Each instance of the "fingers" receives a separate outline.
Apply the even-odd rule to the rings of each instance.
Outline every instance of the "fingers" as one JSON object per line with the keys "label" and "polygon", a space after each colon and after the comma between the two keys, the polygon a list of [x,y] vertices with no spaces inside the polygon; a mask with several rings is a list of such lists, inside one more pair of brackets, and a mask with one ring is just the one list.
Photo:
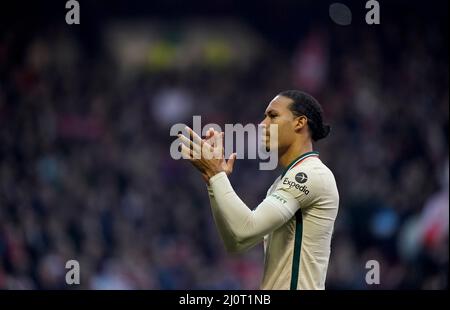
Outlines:
{"label": "fingers", "polygon": [[214,138],[213,138],[215,134],[216,131],[211,127],[212,128],[209,128],[206,134],[205,141],[209,144],[214,147],[215,146],[214,143]]}
{"label": "fingers", "polygon": [[201,146],[202,145],[202,141],[201,137],[190,128],[187,126],[184,128],[187,130],[190,137],[193,142]]}
{"label": "fingers", "polygon": [[[180,134],[178,136],[182,143],[183,158],[188,159],[211,159],[213,158],[220,159],[220,158],[224,159],[224,133],[216,131],[212,128],[209,128],[206,133],[206,139],[204,140],[190,128],[186,126],[185,128],[190,136],[187,137]],[[230,164],[234,164],[235,157],[234,157]]]}
{"label": "fingers", "polygon": [[233,170],[234,164],[237,157],[237,154],[236,153],[232,153],[229,158],[226,164],[227,164],[227,169],[229,172],[230,174]]}
{"label": "fingers", "polygon": [[210,139],[214,134],[214,132],[215,132],[213,128],[212,127],[208,129],[206,135],[206,139]]}
{"label": "fingers", "polygon": [[[182,143],[186,148],[183,155],[185,159],[206,159],[208,160],[213,158],[214,154],[214,148],[208,143],[200,138],[193,130],[188,127],[185,127],[189,134],[189,139],[185,136],[180,134],[178,136]],[[211,135],[215,132],[211,129],[207,131],[207,135]],[[183,146],[182,149],[183,151]]]}
{"label": "fingers", "polygon": [[223,140],[224,134],[223,132],[219,133],[220,132],[215,131],[214,136],[214,146],[215,148],[219,148],[223,156]]}
{"label": "fingers", "polygon": [[217,146],[221,144],[219,144],[220,140],[219,142],[220,138],[220,134],[218,132],[214,131],[213,142],[214,140],[214,146],[218,147]]}
{"label": "fingers", "polygon": [[201,146],[195,143],[194,142],[183,135],[179,134],[178,136],[179,138],[182,142],[182,146],[186,147],[188,150],[192,150],[196,153],[201,154]]}
{"label": "fingers", "polygon": [[181,150],[181,154],[183,159],[191,159],[193,157],[192,150],[188,148],[182,143],[180,143]]}
{"label": "fingers", "polygon": [[[210,153],[212,152],[212,148],[209,143],[206,143],[206,141],[202,140],[200,136],[195,133],[192,129],[186,126],[185,128],[188,132],[189,138],[183,135],[178,135],[179,139],[181,140],[184,145],[193,150],[193,153],[191,153],[194,157],[196,159],[200,159],[202,155],[205,159],[210,159]],[[211,134],[210,130],[208,130],[207,134]]]}
{"label": "fingers", "polygon": [[222,157],[225,157],[224,150],[225,149],[224,146],[224,133],[222,132],[220,133],[220,137],[219,148],[221,149],[222,153]]}

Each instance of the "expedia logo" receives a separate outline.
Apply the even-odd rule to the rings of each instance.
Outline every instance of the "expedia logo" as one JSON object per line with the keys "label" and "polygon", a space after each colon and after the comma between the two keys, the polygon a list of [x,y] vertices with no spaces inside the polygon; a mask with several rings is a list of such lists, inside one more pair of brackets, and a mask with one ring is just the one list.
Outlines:
{"label": "expedia logo", "polygon": [[286,177],[283,181],[283,185],[288,185],[290,190],[293,187],[299,190],[300,192],[304,192],[305,195],[307,195],[309,194],[309,190],[308,190],[306,185],[301,185],[293,181],[291,181],[287,178]]}
{"label": "expedia logo", "polygon": [[301,172],[297,174],[296,173],[295,180],[298,182],[302,184],[306,182],[308,180],[308,176],[305,173]]}

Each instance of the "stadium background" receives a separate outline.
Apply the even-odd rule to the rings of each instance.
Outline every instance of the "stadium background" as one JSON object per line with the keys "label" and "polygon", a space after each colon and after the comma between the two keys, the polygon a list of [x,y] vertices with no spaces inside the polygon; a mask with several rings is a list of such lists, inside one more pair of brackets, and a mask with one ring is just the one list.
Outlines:
{"label": "stadium background", "polygon": [[[334,171],[340,192],[341,202],[333,240],[327,283],[328,289],[448,289],[448,95],[448,1],[381,1],[381,26],[365,25],[365,1],[341,1],[351,7],[354,17],[350,26],[339,26],[330,19],[328,9],[332,1],[173,1],[85,1],[81,1],[81,25],[65,25],[64,1],[1,4],[0,39],[0,289],[255,289],[259,286],[263,264],[262,245],[242,255],[227,255],[216,231],[209,208],[205,185],[188,163],[171,159],[169,127],[177,122],[192,123],[192,115],[201,115],[204,123],[257,123],[267,104],[281,90],[296,88],[308,91],[319,99],[333,128],[331,136],[317,145],[322,160]],[[259,171],[256,160],[238,160],[231,180],[239,195],[252,207],[262,200],[279,171]],[[75,288],[65,285],[65,261],[76,258],[81,265],[81,284]],[[365,263],[374,258],[381,264],[381,285],[369,287],[365,282]]]}

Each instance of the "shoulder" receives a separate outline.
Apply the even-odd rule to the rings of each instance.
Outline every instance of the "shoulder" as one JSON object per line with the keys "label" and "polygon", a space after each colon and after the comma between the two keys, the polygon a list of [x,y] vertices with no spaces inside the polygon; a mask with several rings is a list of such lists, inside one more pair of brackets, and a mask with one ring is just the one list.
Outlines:
{"label": "shoulder", "polygon": [[283,185],[291,187],[299,188],[303,185],[306,185],[306,187],[313,187],[317,190],[321,188],[323,189],[335,183],[335,179],[333,174],[331,170],[318,158],[310,158],[292,167],[282,176],[280,180],[279,185]]}
{"label": "shoulder", "polygon": [[287,171],[281,178],[278,184],[278,188],[282,189],[287,191],[295,197],[306,196],[313,196],[322,189],[321,175],[323,172],[323,165],[320,160],[315,158],[312,158],[305,161],[298,165],[294,166]]}

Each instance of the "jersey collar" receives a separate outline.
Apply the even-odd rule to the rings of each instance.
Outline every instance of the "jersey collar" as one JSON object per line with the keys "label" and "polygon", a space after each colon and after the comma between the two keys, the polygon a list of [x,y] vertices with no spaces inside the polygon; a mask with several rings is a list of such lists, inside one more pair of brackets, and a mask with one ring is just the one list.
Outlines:
{"label": "jersey collar", "polygon": [[319,156],[319,152],[315,151],[310,151],[312,152],[308,152],[301,155],[294,160],[286,167],[281,176],[281,178],[284,177],[284,176],[287,172],[288,171],[298,163],[303,160],[309,157],[314,156]]}

